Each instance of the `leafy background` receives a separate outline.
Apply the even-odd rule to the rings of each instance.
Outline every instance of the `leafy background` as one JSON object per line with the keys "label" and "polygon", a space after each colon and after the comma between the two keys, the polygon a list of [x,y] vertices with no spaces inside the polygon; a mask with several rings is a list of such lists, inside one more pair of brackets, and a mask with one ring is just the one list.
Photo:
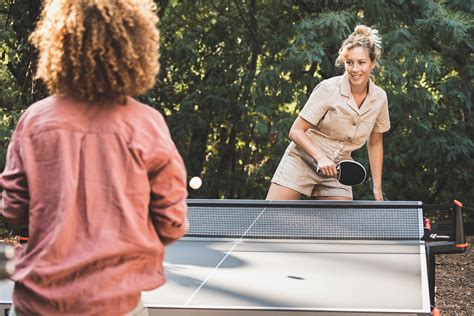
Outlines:
{"label": "leafy background", "polygon": [[[204,181],[201,189],[189,192],[191,198],[261,199],[265,197],[271,178],[288,143],[288,133],[291,125],[314,87],[322,80],[343,73],[333,65],[341,43],[357,24],[377,26],[383,38],[382,69],[374,74],[374,81],[388,93],[392,128],[384,137],[385,153],[383,180],[385,197],[391,200],[420,200],[426,203],[451,204],[453,199],[462,200],[472,217],[474,156],[472,102],[473,69],[473,19],[474,5],[471,1],[453,0],[442,1],[422,0],[353,1],[349,0],[221,0],[171,1],[159,0],[161,39],[161,70],[155,87],[139,99],[155,107],[165,115],[175,141],[186,163],[189,177],[199,175]],[[27,41],[41,8],[40,0],[0,0],[0,162],[2,170],[9,137],[20,114],[33,102],[47,96],[47,91],[41,82],[33,80],[36,54]],[[370,180],[355,189],[355,199],[372,199]],[[365,148],[354,153],[354,157],[368,167],[367,152]]]}

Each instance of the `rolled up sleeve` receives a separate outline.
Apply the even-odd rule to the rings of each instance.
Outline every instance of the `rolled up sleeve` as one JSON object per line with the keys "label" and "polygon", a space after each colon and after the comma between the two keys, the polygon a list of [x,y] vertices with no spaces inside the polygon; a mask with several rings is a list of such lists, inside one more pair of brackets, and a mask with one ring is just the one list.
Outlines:
{"label": "rolled up sleeve", "polygon": [[374,124],[373,132],[379,133],[383,133],[387,132],[390,128],[390,119],[389,117],[388,102],[386,94],[384,104],[381,109],[379,114],[376,119],[375,126]]}
{"label": "rolled up sleeve", "polygon": [[149,210],[157,233],[161,240],[165,245],[173,242],[186,234],[188,228],[187,213],[187,205],[186,200],[187,196],[186,171],[184,163],[174,143],[164,120],[162,117],[157,117],[158,127],[159,132],[156,139],[159,143],[155,143],[154,148],[161,148],[156,152],[152,153],[150,157],[146,159],[151,191]]}
{"label": "rolled up sleeve", "polygon": [[310,123],[316,126],[324,115],[325,115],[328,110],[326,84],[325,86],[325,81],[323,81],[315,87],[309,98],[301,111],[299,115],[301,117]]}

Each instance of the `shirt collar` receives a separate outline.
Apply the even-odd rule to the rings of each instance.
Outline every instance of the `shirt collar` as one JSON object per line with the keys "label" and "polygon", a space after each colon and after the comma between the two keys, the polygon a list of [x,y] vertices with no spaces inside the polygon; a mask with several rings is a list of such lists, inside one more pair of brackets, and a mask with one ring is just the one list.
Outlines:
{"label": "shirt collar", "polygon": [[[340,85],[340,90],[341,94],[347,97],[351,97],[351,89],[350,82],[346,73],[343,74]],[[367,98],[372,98],[375,92],[375,85],[371,79],[370,77],[369,79],[369,85]]]}
{"label": "shirt collar", "polygon": [[340,88],[340,90],[341,94],[347,97],[350,97],[351,95],[351,89],[349,80],[346,73],[344,73],[341,79]]}

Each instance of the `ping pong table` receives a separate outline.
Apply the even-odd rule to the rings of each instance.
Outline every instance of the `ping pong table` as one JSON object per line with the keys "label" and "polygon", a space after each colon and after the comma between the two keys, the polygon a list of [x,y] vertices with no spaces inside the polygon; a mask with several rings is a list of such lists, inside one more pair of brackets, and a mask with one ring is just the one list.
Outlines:
{"label": "ping pong table", "polygon": [[[328,201],[267,201],[245,200],[188,200],[190,229],[186,236],[167,248],[165,259],[166,284],[158,289],[142,293],[142,299],[152,315],[224,315],[228,316],[245,315],[350,315],[354,314],[431,315],[431,309],[427,253],[424,234],[422,202]],[[0,286],[0,311],[9,309],[13,284],[9,281],[1,281]]]}

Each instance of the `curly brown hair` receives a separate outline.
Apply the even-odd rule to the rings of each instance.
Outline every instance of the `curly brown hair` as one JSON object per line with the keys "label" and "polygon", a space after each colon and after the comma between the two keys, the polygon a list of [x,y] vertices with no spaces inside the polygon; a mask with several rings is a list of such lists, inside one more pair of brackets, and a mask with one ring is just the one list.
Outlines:
{"label": "curly brown hair", "polygon": [[126,96],[141,95],[154,85],[155,77],[159,70],[159,31],[157,27],[158,19],[155,5],[152,0],[47,0],[34,32],[30,35],[30,40],[39,52],[36,77],[42,79],[46,84],[51,94],[66,94],[79,100],[91,102],[115,101],[125,103]]}

